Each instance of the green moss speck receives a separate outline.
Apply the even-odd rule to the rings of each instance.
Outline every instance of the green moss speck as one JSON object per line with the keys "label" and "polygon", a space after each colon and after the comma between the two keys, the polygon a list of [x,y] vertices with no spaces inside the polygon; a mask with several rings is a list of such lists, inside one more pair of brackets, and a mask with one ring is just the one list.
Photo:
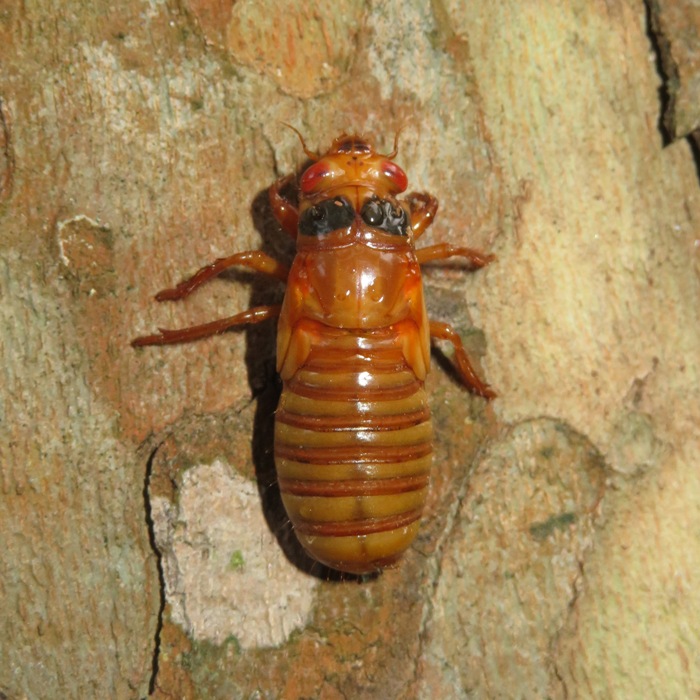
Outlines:
{"label": "green moss speck", "polygon": [[243,568],[245,564],[243,553],[239,550],[233,552],[229,561],[228,568],[231,570],[239,570]]}
{"label": "green moss speck", "polygon": [[238,639],[235,635],[229,635],[224,641],[222,646],[226,647],[230,647],[234,650],[237,655],[241,653],[241,647],[240,643]]}
{"label": "green moss speck", "polygon": [[576,515],[572,512],[566,512],[561,514],[551,517],[545,521],[532,524],[529,529],[531,535],[538,540],[544,540],[556,529],[564,529],[576,521]]}

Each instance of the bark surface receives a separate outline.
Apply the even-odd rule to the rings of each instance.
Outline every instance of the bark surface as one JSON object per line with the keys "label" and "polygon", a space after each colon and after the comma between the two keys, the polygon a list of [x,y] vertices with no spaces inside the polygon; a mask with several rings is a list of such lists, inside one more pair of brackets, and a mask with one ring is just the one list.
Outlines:
{"label": "bark surface", "polygon": [[[687,39],[667,4],[618,0],[435,2],[136,0],[90,3],[10,0],[0,7],[0,507],[0,692],[10,698],[352,698],[691,697],[699,690],[700,434],[700,203],[697,165],[688,139],[669,142],[662,86],[672,59],[685,87],[698,83]],[[304,560],[293,544],[274,482],[272,424],[279,387],[274,371],[274,324],[172,348],[130,349],[135,335],[212,320],[282,298],[282,285],[243,272],[223,275],[185,302],[157,304],[152,297],[215,258],[257,248],[289,263],[293,245],[271,220],[265,189],[305,161],[299,143],[281,121],[299,128],[311,150],[324,150],[341,131],[361,131],[386,153],[403,126],[398,157],[412,188],[440,198],[440,212],[423,244],[448,243],[496,252],[498,260],[474,275],[453,266],[426,266],[425,281],[430,317],[454,324],[498,398],[489,404],[465,392],[438,351],[427,383],[436,434],[436,454],[426,515],[417,541],[399,567],[365,580],[335,578]],[[673,130],[679,136],[697,127],[691,100],[678,93]]]}

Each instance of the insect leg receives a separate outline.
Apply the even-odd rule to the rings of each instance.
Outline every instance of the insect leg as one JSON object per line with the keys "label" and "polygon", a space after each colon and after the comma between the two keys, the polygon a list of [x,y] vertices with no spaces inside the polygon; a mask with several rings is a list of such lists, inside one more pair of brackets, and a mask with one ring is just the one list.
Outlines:
{"label": "insect leg", "polygon": [[176,330],[160,329],[157,334],[139,337],[130,342],[133,347],[184,343],[222,333],[228,329],[247,324],[256,324],[280,315],[281,305],[271,305],[269,306],[257,306],[232,316],[204,324]]}
{"label": "insect leg", "polygon": [[297,235],[299,214],[297,208],[285,197],[281,193],[281,189],[291,182],[294,176],[290,175],[279,180],[269,188],[269,199],[273,214],[282,228],[291,238],[296,239]]}
{"label": "insect leg", "polygon": [[432,223],[438,208],[438,200],[432,195],[425,193],[411,192],[406,198],[410,212],[411,225],[413,232],[414,238],[418,238]]}
{"label": "insect leg", "polygon": [[441,260],[456,256],[460,256],[466,258],[469,262],[472,269],[478,269],[495,260],[495,255],[491,254],[487,254],[477,250],[465,247],[459,247],[445,243],[441,243],[416,250],[416,254],[419,264],[436,260]]}
{"label": "insect leg", "polygon": [[491,389],[489,385],[481,380],[476,373],[463,346],[461,339],[455,330],[449,324],[435,321],[430,321],[429,326],[431,337],[442,340],[447,340],[452,343],[455,353],[456,368],[462,380],[468,388],[478,395],[488,399],[496,397],[496,393]]}
{"label": "insect leg", "polygon": [[219,258],[212,263],[202,268],[191,277],[178,284],[175,288],[162,290],[154,297],[159,301],[171,301],[180,300],[190,295],[193,291],[225,270],[236,265],[244,266],[286,282],[289,272],[288,268],[261,251],[255,251],[241,252],[225,258]]}

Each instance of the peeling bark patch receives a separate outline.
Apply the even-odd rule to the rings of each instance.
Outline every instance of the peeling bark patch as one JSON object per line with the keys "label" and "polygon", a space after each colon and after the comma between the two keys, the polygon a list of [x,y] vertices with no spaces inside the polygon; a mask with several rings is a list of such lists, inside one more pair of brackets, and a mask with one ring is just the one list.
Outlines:
{"label": "peeling bark patch", "polygon": [[63,264],[66,275],[73,284],[75,293],[82,295],[104,297],[113,292],[115,280],[113,256],[113,237],[109,227],[84,215],[79,215],[57,223],[57,239],[60,260]]}
{"label": "peeling bark patch", "polygon": [[365,15],[365,3],[358,0],[321,0],[311,3],[300,0],[287,0],[281,13],[279,4],[267,1],[240,0],[231,6],[225,6],[218,0],[188,0],[188,4],[208,40],[228,50],[236,60],[266,75],[274,81],[284,93],[303,98],[314,97],[328,92],[347,76],[356,51],[357,38]]}
{"label": "peeling bark patch", "polygon": [[675,139],[684,137],[700,127],[700,7],[692,0],[646,0],[653,39],[665,80],[664,88],[667,92],[668,102],[665,106],[664,125],[671,137]]}
{"label": "peeling bark patch", "polygon": [[288,562],[263,517],[256,485],[238,475],[222,462],[216,461],[212,464],[193,467],[184,473],[176,504],[162,497],[151,498],[151,508],[156,545],[161,554],[167,602],[171,612],[170,619],[183,628],[190,638],[221,645],[234,637],[242,649],[280,645],[294,630],[304,626],[311,609],[313,594],[317,580],[299,571]]}
{"label": "peeling bark patch", "polygon": [[557,681],[551,658],[551,648],[583,584],[582,575],[585,554],[592,544],[606,477],[603,460],[594,445],[567,425],[551,419],[537,419],[515,426],[499,439],[477,465],[445,552],[441,580],[436,593],[435,618],[429,627],[430,641],[424,653],[438,673],[440,668],[457,669],[459,685],[480,696],[492,695],[495,688],[520,688],[524,697],[550,697]]}

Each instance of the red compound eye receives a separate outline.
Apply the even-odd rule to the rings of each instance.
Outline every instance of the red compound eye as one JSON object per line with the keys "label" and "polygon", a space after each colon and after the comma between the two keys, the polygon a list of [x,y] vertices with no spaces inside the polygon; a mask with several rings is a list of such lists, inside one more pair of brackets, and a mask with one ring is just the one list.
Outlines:
{"label": "red compound eye", "polygon": [[307,169],[301,178],[300,183],[300,188],[303,194],[308,194],[317,190],[324,179],[331,175],[333,173],[324,162],[318,162]]}
{"label": "red compound eye", "polygon": [[395,188],[395,192],[402,192],[406,189],[408,182],[405,172],[393,162],[387,160],[382,163],[382,174],[392,182]]}

